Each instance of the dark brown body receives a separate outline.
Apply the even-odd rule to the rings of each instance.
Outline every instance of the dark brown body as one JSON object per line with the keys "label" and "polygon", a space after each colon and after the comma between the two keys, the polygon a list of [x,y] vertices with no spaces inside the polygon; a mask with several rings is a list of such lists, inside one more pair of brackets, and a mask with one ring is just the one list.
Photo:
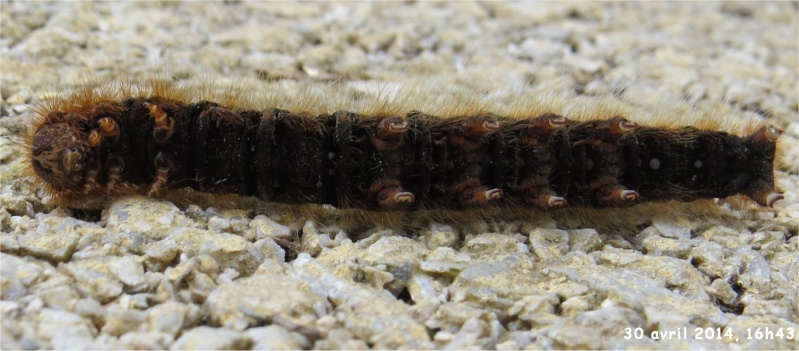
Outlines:
{"label": "dark brown body", "polygon": [[129,184],[149,186],[151,196],[169,188],[190,187],[204,192],[249,195],[277,203],[322,203],[344,208],[379,210],[452,209],[510,205],[535,208],[566,206],[623,207],[642,201],[691,200],[702,198],[721,198],[741,193],[768,207],[783,197],[775,192],[772,172],[777,131],[766,126],[747,137],[689,128],[675,130],[641,127],[620,117],[586,122],[571,121],[556,115],[532,116],[528,119],[513,119],[485,114],[443,119],[415,111],[402,116],[364,116],[346,112],[308,117],[277,109],[234,111],[208,101],[186,105],[154,97],[129,99],[118,103],[99,103],[81,117],[71,113],[51,112],[33,138],[31,156],[34,170],[53,190],[64,193],[97,193]]}

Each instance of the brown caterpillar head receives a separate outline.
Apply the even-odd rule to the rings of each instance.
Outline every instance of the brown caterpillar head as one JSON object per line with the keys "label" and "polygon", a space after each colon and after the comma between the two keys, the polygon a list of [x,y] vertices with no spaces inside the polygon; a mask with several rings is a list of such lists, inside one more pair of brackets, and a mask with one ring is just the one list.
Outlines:
{"label": "brown caterpillar head", "polygon": [[62,190],[81,188],[91,151],[82,132],[78,129],[66,123],[52,123],[44,126],[37,131],[32,138],[31,151],[31,161],[33,169],[40,178],[53,186]]}

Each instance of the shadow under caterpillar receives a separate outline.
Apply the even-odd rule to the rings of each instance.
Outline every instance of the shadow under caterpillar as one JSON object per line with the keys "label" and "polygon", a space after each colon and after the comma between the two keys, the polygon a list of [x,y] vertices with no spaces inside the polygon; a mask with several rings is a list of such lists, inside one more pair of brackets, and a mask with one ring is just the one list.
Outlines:
{"label": "shadow under caterpillar", "polygon": [[745,136],[688,127],[675,129],[641,126],[621,116],[578,121],[551,112],[520,118],[483,113],[442,118],[415,111],[402,114],[341,112],[310,114],[276,109],[254,110],[205,101],[189,102],[157,94],[48,106],[40,111],[43,118],[30,135],[30,165],[34,173],[59,203],[75,205],[87,196],[144,193],[156,197],[167,189],[190,188],[209,193],[229,193],[256,197],[270,202],[331,204],[336,207],[381,211],[448,210],[510,207],[547,209],[568,206],[596,208],[627,207],[641,202],[719,198],[742,194],[763,206],[771,206],[783,197],[774,187],[773,166],[780,130],[766,125]]}

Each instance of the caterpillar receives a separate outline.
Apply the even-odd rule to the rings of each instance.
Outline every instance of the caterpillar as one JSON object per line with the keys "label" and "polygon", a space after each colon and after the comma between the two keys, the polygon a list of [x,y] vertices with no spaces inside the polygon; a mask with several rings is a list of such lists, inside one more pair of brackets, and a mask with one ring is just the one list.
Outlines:
{"label": "caterpillar", "polygon": [[48,100],[35,110],[38,120],[28,137],[30,174],[60,203],[74,205],[92,196],[134,194],[159,196],[169,189],[189,188],[205,193],[253,196],[269,202],[292,204],[312,203],[372,211],[462,210],[486,208],[514,208],[546,210],[564,207],[611,208],[669,200],[689,201],[742,194],[762,206],[771,206],[784,197],[775,189],[773,172],[776,144],[782,131],[772,126],[757,126],[742,135],[687,126],[675,128],[641,125],[619,113],[574,118],[552,111],[506,116],[486,110],[437,116],[420,110],[377,109],[369,113],[347,110],[321,112],[295,111],[268,106],[253,107],[227,95],[227,101],[189,100],[185,91],[169,83],[159,83],[141,93],[124,86],[97,90],[90,88],[65,97]]}

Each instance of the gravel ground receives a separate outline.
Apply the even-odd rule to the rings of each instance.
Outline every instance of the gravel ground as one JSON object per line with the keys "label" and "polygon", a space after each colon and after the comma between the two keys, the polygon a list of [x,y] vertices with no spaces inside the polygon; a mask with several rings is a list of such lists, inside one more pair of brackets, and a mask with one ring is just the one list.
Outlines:
{"label": "gravel ground", "polygon": [[[0,284],[1,348],[6,349],[145,348],[166,349],[430,348],[549,349],[797,349],[799,296],[799,146],[799,74],[797,2],[763,3],[346,3],[1,3],[0,34],[2,116],[0,120]],[[525,86],[577,96],[617,95],[657,110],[674,101],[703,111],[722,110],[729,119],[763,118],[785,130],[777,162],[777,179],[786,196],[773,210],[741,209],[731,202],[719,203],[719,217],[680,216],[666,207],[631,233],[546,218],[499,224],[480,218],[468,229],[456,223],[434,223],[413,232],[377,228],[351,233],[325,223],[301,222],[301,231],[291,229],[278,213],[234,206],[181,206],[159,199],[128,197],[111,200],[98,210],[73,210],[48,206],[25,178],[21,135],[30,119],[29,107],[58,88],[70,88],[85,74],[125,77],[145,76],[162,66],[179,78],[209,75],[219,80],[245,78],[267,82],[331,82],[352,86],[441,77],[479,92]]]}

